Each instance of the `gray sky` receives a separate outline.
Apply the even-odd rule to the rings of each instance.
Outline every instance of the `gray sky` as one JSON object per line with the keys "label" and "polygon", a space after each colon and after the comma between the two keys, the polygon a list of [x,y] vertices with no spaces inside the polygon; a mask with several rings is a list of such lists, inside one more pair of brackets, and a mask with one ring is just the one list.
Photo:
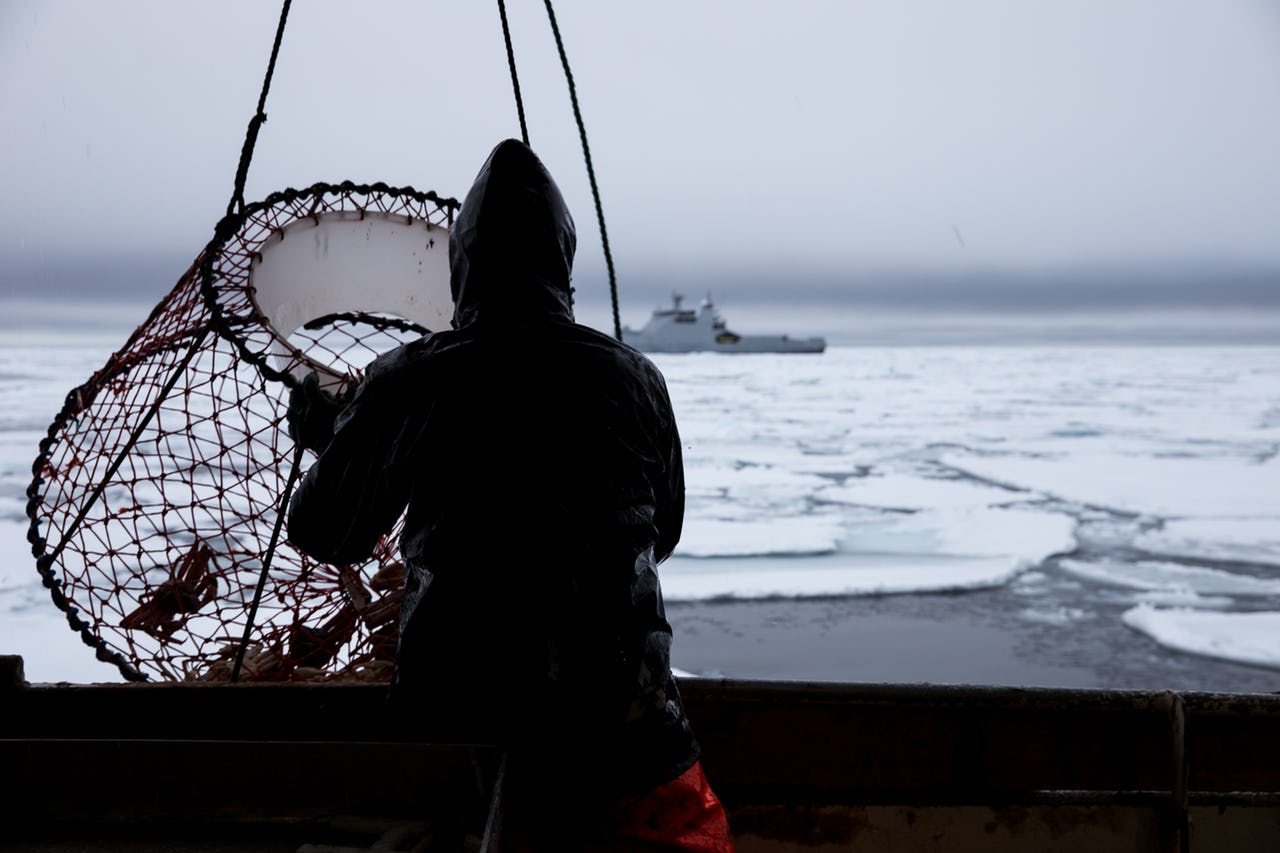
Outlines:
{"label": "gray sky", "polygon": [[[558,0],[556,7],[586,120],[628,320],[635,324],[669,287],[714,287],[727,315],[735,294],[781,292],[796,305],[842,297],[948,312],[968,307],[1126,310],[1149,304],[1280,310],[1280,3],[1275,0],[921,0],[756,2]],[[142,291],[162,293],[208,240],[229,197],[244,130],[256,103],[280,7],[262,0],[191,2],[3,2],[0,6],[0,157],[10,202],[0,207],[0,285],[13,294],[47,271],[103,267],[102,281],[143,278]],[[461,197],[493,143],[519,134],[495,3],[429,0],[365,3],[299,0],[292,10],[245,197],[322,180],[388,181]],[[603,268],[600,244],[563,75],[540,1],[510,0],[509,9],[532,143],[565,189],[579,225],[579,291]]]}

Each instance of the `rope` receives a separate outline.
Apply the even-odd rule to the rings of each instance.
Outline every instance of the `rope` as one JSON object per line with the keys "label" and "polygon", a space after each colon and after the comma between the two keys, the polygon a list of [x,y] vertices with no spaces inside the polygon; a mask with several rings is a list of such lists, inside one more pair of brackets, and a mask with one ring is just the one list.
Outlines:
{"label": "rope", "polygon": [[608,272],[615,338],[621,340],[622,336],[616,277],[608,239],[604,216],[585,128],[580,109],[573,77],[556,19],[551,0],[544,0],[550,23],[566,78],[572,105],[584,154],[586,166],[601,235],[604,256]]}
{"label": "rope", "polygon": [[247,173],[261,125],[266,122],[265,105],[292,0],[284,0],[278,26],[255,115],[250,119],[235,177],[234,191],[227,208],[227,215],[231,216],[235,211],[244,211],[244,185],[247,177]]}
{"label": "rope", "polygon": [[56,561],[111,482],[125,460],[136,445],[195,356],[200,350],[206,336],[211,329],[211,324],[206,324],[192,343],[182,360],[170,376],[151,405],[135,427],[117,455],[77,513],[56,547],[44,557],[50,566]]}
{"label": "rope", "polygon": [[230,678],[231,683],[238,682],[244,658],[249,642],[279,539],[283,524],[288,512],[290,498],[299,475],[304,448],[300,443],[295,447],[290,472],[282,493],[275,522],[270,537],[241,640],[236,656]]}
{"label": "rope", "polygon": [[505,0],[498,0],[498,5],[502,26],[507,56],[521,131],[522,139],[525,145],[529,146],[529,137],[520,87],[516,67],[513,47],[505,4]]}

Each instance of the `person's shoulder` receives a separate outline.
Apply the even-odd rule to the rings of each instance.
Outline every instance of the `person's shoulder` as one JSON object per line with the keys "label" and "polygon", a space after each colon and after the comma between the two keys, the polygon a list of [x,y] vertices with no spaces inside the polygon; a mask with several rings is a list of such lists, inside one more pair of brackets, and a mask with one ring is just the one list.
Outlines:
{"label": "person's shoulder", "polygon": [[646,362],[650,362],[645,355],[631,346],[600,330],[576,322],[570,324],[576,336],[582,341],[594,344],[607,351],[614,353],[618,356],[630,360],[638,359]]}
{"label": "person's shoulder", "polygon": [[366,369],[366,377],[371,380],[380,380],[392,378],[400,374],[418,371],[446,359],[465,345],[466,337],[453,330],[447,330],[426,335],[381,354],[370,363]]}
{"label": "person's shoulder", "polygon": [[661,372],[651,359],[639,350],[605,333],[594,328],[575,323],[574,328],[577,335],[582,342],[592,347],[602,354],[618,368],[653,382],[664,383]]}
{"label": "person's shoulder", "polygon": [[447,377],[457,372],[456,365],[461,352],[466,349],[467,337],[453,330],[449,330],[431,334],[404,344],[379,355],[365,367],[362,378],[353,397],[353,403],[360,403],[362,408],[373,410],[390,401],[402,399],[406,393],[415,393],[426,387],[438,387],[441,377]]}

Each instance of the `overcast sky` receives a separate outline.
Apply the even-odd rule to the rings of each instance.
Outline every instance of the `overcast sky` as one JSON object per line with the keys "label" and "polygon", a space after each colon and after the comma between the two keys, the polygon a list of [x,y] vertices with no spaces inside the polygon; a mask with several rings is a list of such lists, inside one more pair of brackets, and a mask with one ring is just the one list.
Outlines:
{"label": "overcast sky", "polygon": [[[940,310],[958,310],[969,299],[1014,309],[1076,301],[1108,308],[1154,303],[1280,309],[1280,8],[1278,0],[857,0],[762,2],[560,0],[555,4],[588,130],[622,292],[633,324],[670,285],[715,287],[726,314],[735,289],[768,288],[797,303],[854,294],[870,305],[905,297]],[[0,262],[8,295],[29,287],[36,272],[102,266],[101,281],[161,294],[205,244],[227,202],[246,125],[254,110],[280,8],[262,0],[120,2],[0,0],[0,157],[9,201],[0,207]],[[385,181],[462,197],[493,143],[519,134],[496,3],[431,0],[362,3],[298,0],[292,10],[247,187],[247,199],[321,180]],[[603,269],[600,244],[567,91],[541,1],[508,0],[532,143],[562,185],[579,222],[579,290]]]}

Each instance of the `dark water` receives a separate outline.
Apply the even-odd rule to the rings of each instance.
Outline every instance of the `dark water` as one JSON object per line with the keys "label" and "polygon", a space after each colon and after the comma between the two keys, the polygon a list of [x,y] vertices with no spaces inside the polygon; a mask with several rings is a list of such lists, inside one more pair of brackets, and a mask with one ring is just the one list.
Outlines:
{"label": "dark water", "polygon": [[1090,596],[1087,615],[1059,625],[1025,617],[1026,599],[1011,587],[962,593],[897,595],[832,599],[671,603],[667,608],[675,633],[673,664],[698,675],[720,677],[882,683],[957,683],[1016,686],[1234,692],[1280,692],[1280,671],[1171,651],[1124,625],[1119,615],[1132,604],[1119,600],[1109,606]]}

